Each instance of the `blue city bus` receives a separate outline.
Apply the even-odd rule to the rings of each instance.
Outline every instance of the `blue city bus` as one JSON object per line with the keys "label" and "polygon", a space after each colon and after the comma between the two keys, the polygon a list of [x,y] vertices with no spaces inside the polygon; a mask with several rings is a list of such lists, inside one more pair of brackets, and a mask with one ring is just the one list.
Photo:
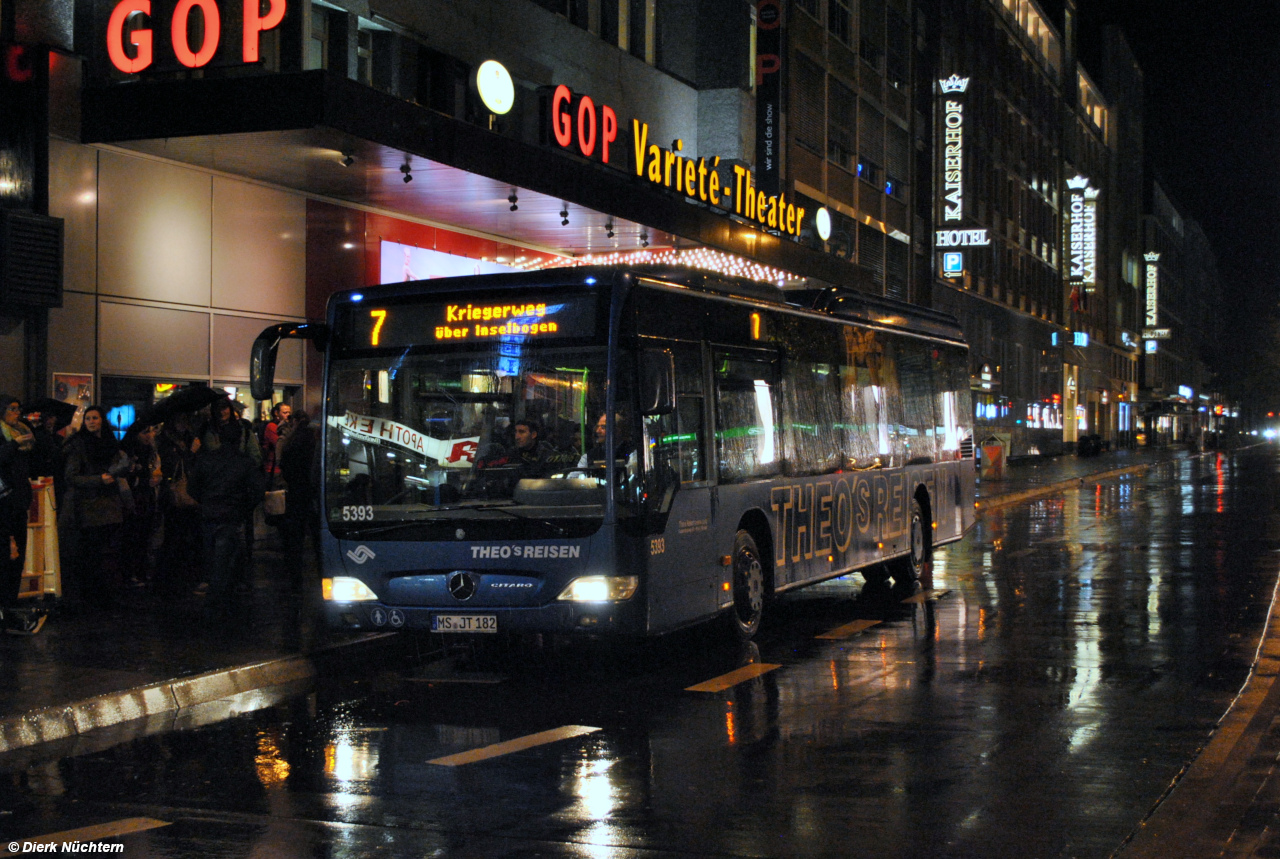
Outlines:
{"label": "blue city bus", "polygon": [[739,638],[754,636],[772,596],[859,570],[866,579],[911,588],[937,546],[961,539],[974,522],[975,471],[966,343],[954,319],[938,312],[842,289],[796,290],[680,268],[571,268],[382,285],[333,295],[325,323],[269,327],[253,345],[253,395],[270,396],[278,343],[285,337],[312,338],[325,353],[321,509],[322,575],[327,621],[340,629],[401,629],[466,634],[656,635],[719,618]]}

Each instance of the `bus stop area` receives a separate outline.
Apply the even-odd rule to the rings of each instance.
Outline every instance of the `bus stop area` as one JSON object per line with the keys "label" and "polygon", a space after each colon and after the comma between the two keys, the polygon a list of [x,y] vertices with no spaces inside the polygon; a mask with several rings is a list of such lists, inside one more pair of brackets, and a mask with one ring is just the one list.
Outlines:
{"label": "bus stop area", "polygon": [[[148,734],[206,723],[264,706],[306,688],[315,678],[334,671],[353,670],[411,646],[395,634],[335,634],[323,629],[317,571],[301,591],[291,586],[275,529],[259,526],[250,589],[225,624],[198,623],[201,596],[191,594],[168,603],[145,592],[130,605],[64,616],[54,610],[44,628],[34,636],[0,635],[0,753],[9,761],[75,755]],[[1273,684],[1280,667],[1280,628],[1274,610],[1249,684],[1178,785],[1117,855],[1134,856],[1194,855],[1168,849],[1171,844],[1217,845],[1209,855],[1243,856],[1239,822],[1256,818],[1261,826],[1273,819],[1276,802],[1263,791],[1249,792],[1248,785],[1271,774],[1280,742],[1280,685]],[[1007,464],[1000,479],[978,482],[979,507],[1002,506],[1051,494],[1092,479],[1107,479],[1144,470],[1197,454],[1183,449],[1142,448],[1107,452],[1091,457],[1066,456]],[[1260,772],[1260,753],[1273,750]]]}

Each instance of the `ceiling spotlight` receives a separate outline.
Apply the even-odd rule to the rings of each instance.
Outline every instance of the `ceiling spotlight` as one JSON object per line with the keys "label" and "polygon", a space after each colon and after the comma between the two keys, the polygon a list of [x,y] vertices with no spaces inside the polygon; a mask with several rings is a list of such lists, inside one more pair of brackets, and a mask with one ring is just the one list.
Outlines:
{"label": "ceiling spotlight", "polygon": [[352,153],[346,152],[348,153],[343,153],[343,156],[340,160],[340,164],[344,167],[349,167],[356,161]]}
{"label": "ceiling spotlight", "polygon": [[560,212],[562,226],[567,226],[569,223],[569,215],[567,207],[567,204],[562,204],[562,208]]}
{"label": "ceiling spotlight", "polygon": [[403,180],[406,183],[412,182],[412,177],[411,172],[412,169],[410,163],[406,161],[407,162],[401,165],[400,170],[404,175]]}
{"label": "ceiling spotlight", "polygon": [[647,231],[643,231],[640,235],[641,245],[643,248],[647,248],[649,245],[648,235]]}
{"label": "ceiling spotlight", "polygon": [[610,219],[606,222],[605,227],[608,238],[612,239],[615,235],[614,230],[614,224],[612,219]]}
{"label": "ceiling spotlight", "polygon": [[510,204],[510,211],[514,212],[518,210],[518,197],[515,189],[513,187],[507,199]]}

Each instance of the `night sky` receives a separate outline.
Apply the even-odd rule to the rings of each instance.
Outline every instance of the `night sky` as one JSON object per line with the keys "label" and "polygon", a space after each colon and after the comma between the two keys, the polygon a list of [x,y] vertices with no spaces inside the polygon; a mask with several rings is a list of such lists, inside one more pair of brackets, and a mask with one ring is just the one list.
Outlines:
{"label": "night sky", "polygon": [[1247,0],[1078,0],[1080,54],[1087,68],[1093,41],[1104,24],[1121,26],[1144,73],[1146,89],[1146,156],[1181,213],[1200,222],[1214,247],[1224,284],[1224,314],[1228,324],[1226,336],[1261,323],[1280,300],[1280,4]]}

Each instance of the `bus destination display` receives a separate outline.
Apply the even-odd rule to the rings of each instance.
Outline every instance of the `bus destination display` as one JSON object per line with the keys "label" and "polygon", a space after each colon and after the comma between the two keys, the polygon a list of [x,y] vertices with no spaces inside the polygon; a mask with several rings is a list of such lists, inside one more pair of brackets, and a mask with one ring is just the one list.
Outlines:
{"label": "bus destination display", "polygon": [[470,300],[463,298],[446,302],[390,304],[381,307],[355,303],[345,308],[349,345],[353,347],[395,347],[439,343],[464,343],[521,342],[592,336],[595,328],[595,297],[587,295],[548,299],[531,297]]}

